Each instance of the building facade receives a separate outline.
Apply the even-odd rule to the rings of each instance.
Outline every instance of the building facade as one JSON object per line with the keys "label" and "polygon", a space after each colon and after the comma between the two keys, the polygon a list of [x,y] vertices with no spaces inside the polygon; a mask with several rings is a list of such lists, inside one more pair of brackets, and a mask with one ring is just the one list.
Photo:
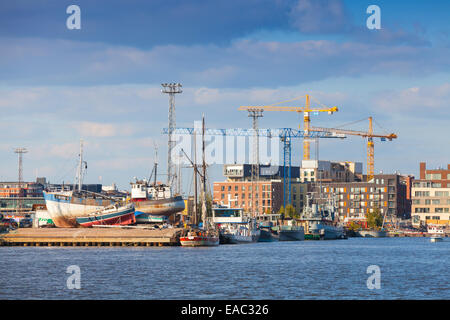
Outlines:
{"label": "building facade", "polygon": [[20,186],[18,182],[0,182],[0,212],[6,213],[16,211],[20,200],[22,203],[22,211],[31,211],[34,205],[42,205],[46,203],[43,197],[43,192],[44,188],[41,184],[33,182],[22,182]]}
{"label": "building facade", "polygon": [[320,160],[302,160],[302,166],[300,170],[300,181],[303,182],[346,182],[361,181],[362,177],[362,163],[358,162],[339,162]]}
{"label": "building facade", "polygon": [[420,162],[420,179],[413,181],[412,190],[412,224],[415,226],[424,226],[431,224],[450,225],[450,164],[447,165],[447,169],[437,168],[439,169],[426,169],[426,162]]}
{"label": "building facade", "polygon": [[[251,212],[253,204],[258,213],[263,213],[274,214],[279,212],[280,208],[284,205],[283,192],[283,180],[274,180],[261,180],[254,184],[250,181],[233,181],[215,182],[213,185],[213,201],[218,204],[228,206],[232,208],[242,208],[247,212]],[[297,213],[301,212],[306,198],[307,188],[307,184],[296,181],[291,181],[291,203]],[[256,188],[252,194],[252,187]],[[254,199],[251,198],[253,194]]]}
{"label": "building facade", "polygon": [[397,174],[379,174],[374,176],[373,182],[338,182],[322,183],[322,193],[326,198],[330,198],[334,197],[340,219],[353,219],[364,220],[366,214],[373,211],[378,208],[383,216],[390,218],[395,217],[397,218],[408,219],[411,213],[411,204],[408,193],[411,177]]}

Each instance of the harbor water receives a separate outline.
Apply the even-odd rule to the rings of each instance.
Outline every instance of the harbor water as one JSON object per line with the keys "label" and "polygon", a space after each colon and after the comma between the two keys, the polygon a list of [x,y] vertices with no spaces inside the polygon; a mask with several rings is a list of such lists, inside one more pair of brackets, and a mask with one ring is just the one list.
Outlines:
{"label": "harbor water", "polygon": [[[431,243],[429,238],[351,238],[347,240],[257,243],[203,248],[169,247],[73,247],[0,247],[0,299],[310,299],[450,299],[450,291],[448,272],[450,265],[450,239],[445,238],[443,242]],[[81,289],[69,289],[66,282],[72,273],[67,273],[68,266],[79,266]],[[373,273],[366,273],[370,265],[378,266],[380,271],[380,289],[369,289],[366,283]]]}

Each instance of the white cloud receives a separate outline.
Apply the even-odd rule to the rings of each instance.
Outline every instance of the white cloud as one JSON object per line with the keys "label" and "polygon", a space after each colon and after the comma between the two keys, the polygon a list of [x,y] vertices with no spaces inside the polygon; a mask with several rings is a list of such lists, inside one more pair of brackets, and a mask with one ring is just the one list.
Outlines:
{"label": "white cloud", "polygon": [[412,87],[402,90],[393,90],[381,92],[378,93],[378,97],[375,101],[375,105],[380,108],[387,110],[407,111],[424,112],[426,113],[435,111],[442,112],[449,114],[450,88],[450,83],[444,83],[437,86],[420,86]]}
{"label": "white cloud", "polygon": [[133,125],[124,123],[117,124],[105,123],[92,122],[84,121],[85,122],[74,123],[73,126],[78,132],[81,136],[96,137],[106,137],[125,136],[129,136],[135,133],[137,129]]}

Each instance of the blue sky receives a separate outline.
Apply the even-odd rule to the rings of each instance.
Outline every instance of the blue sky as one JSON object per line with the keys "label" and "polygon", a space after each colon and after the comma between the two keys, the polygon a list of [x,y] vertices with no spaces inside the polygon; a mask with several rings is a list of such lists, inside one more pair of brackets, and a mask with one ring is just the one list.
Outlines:
{"label": "blue sky", "polygon": [[[73,181],[79,138],[86,140],[85,153],[89,166],[86,182],[116,183],[124,189],[134,176],[148,176],[152,166],[154,142],[159,144],[161,171],[165,171],[166,139],[159,131],[167,125],[168,99],[159,91],[162,82],[182,82],[184,92],[177,96],[177,125],[190,126],[205,113],[208,126],[219,128],[249,127],[251,123],[246,114],[236,109],[241,105],[268,104],[310,93],[325,105],[338,105],[340,111],[331,116],[325,114],[312,117],[313,125],[331,127],[373,116],[382,127],[374,127],[379,132],[395,132],[400,137],[395,141],[375,144],[375,171],[418,174],[419,161],[428,161],[430,168],[450,163],[449,139],[450,57],[450,1],[353,1],[329,0],[169,1],[2,1],[0,7],[0,124],[3,129],[0,145],[0,180],[14,180],[17,176],[17,160],[12,148],[22,146],[30,149],[24,160],[24,177],[32,181],[37,176],[46,176],[51,182]],[[365,164],[366,150],[363,139],[351,137],[344,141],[321,141],[320,159],[360,161]],[[279,112],[266,112],[260,127],[298,127],[302,120],[296,115]],[[66,29],[66,7],[76,3],[81,9],[81,30]],[[381,30],[366,29],[366,7],[376,3],[381,9]],[[294,164],[299,164],[301,145],[298,140],[293,149]],[[211,179],[222,179],[220,166],[212,166]],[[184,182],[188,184],[191,174],[186,168]],[[366,129],[366,122],[350,128]]]}

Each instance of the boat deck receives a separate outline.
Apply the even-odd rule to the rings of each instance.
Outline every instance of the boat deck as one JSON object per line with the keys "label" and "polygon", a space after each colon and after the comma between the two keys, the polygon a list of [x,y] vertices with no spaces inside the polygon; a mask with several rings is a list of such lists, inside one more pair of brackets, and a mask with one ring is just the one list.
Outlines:
{"label": "boat deck", "polygon": [[180,245],[179,238],[184,233],[184,229],[178,228],[171,228],[152,230],[154,229],[132,228],[23,228],[5,233],[0,233],[0,246],[175,246]]}

